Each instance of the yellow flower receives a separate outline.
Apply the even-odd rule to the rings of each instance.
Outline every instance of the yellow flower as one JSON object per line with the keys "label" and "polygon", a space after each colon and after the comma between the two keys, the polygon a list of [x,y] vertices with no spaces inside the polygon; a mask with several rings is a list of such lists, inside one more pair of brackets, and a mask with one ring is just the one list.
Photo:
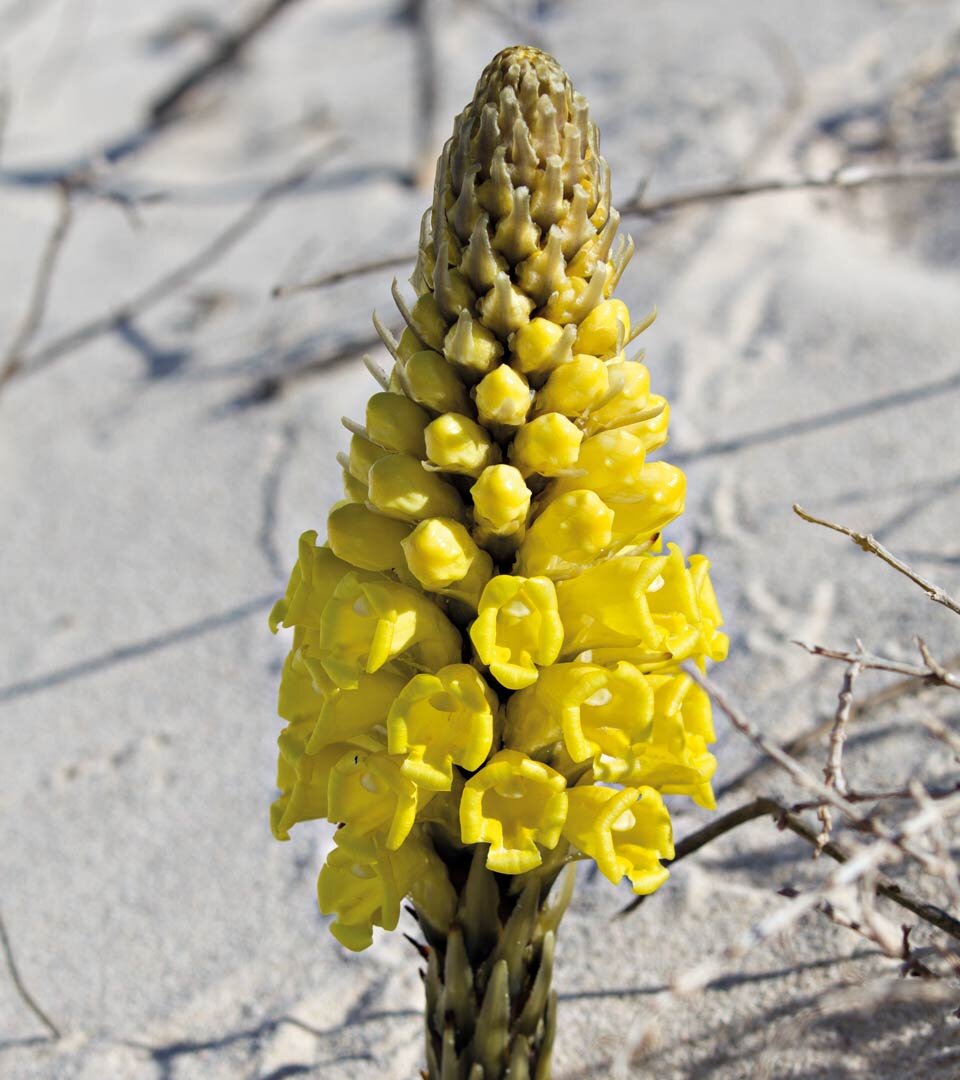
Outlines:
{"label": "yellow flower", "polygon": [[552,664],[558,656],[563,639],[563,627],[557,609],[557,595],[553,582],[546,578],[529,578],[507,575],[498,575],[490,580],[484,589],[479,602],[477,619],[470,626],[470,637],[482,662],[489,666],[491,673],[503,686],[515,690],[531,684],[538,678],[538,667]]}
{"label": "yellow flower", "polygon": [[274,605],[269,618],[270,629],[275,633],[281,625],[289,627],[300,626],[315,629],[319,628],[321,615],[325,605],[341,578],[351,570],[350,566],[337,558],[329,548],[316,546],[317,532],[310,530],[302,534],[299,541],[298,559],[292,571],[284,597]]}
{"label": "yellow flower", "polygon": [[460,659],[461,641],[459,633],[433,602],[414,590],[376,575],[357,571],[343,578],[325,607],[321,622],[319,648],[323,666],[330,678],[343,689],[356,688],[362,671],[372,675],[389,661],[409,654],[412,660],[432,671]]}
{"label": "yellow flower", "polygon": [[315,755],[306,753],[300,740],[300,752],[296,753],[289,745],[294,734],[290,726],[280,737],[277,785],[282,791],[271,807],[271,828],[276,840],[288,840],[290,827],[302,821],[326,818],[328,813],[328,786],[331,772],[335,764],[352,749],[347,743],[334,743],[323,746]]}
{"label": "yellow flower", "polygon": [[[328,794],[328,816],[331,821],[342,823],[337,835],[338,846],[361,858],[372,852],[375,839],[389,850],[397,850],[408,836],[415,820],[418,806],[418,791],[416,785],[401,773],[399,762],[384,752],[371,753],[357,748],[349,751],[337,761],[329,775]],[[421,797],[424,802],[431,796],[426,792]]]}
{"label": "yellow flower", "polygon": [[568,812],[562,835],[582,852],[595,860],[602,874],[614,884],[619,884],[626,874],[636,894],[651,894],[667,880],[668,872],[660,863],[661,858],[672,859],[674,855],[670,817],[659,793],[650,787],[628,788],[618,791],[600,786],[581,786],[568,791]]}
{"label": "yellow flower", "polygon": [[485,766],[466,782],[460,804],[461,837],[465,844],[490,843],[490,848],[486,862],[488,869],[509,874],[518,874],[534,868],[542,862],[540,847],[551,849],[558,843],[567,810],[566,780],[561,774],[515,750],[505,749],[495,754]]}
{"label": "yellow flower", "polygon": [[336,742],[355,742],[361,739],[372,739],[386,746],[386,722],[391,705],[406,683],[406,674],[387,666],[372,674],[363,673],[358,676],[356,686],[349,689],[342,689],[331,683],[329,690],[307,746],[309,753],[315,753],[324,746]]}
{"label": "yellow flower", "polygon": [[411,679],[397,697],[390,710],[387,726],[389,752],[394,755],[406,755],[401,767],[402,774],[421,788],[438,791],[450,791],[453,781],[453,764],[458,765],[468,771],[474,771],[482,765],[492,747],[494,715],[498,707],[497,699],[475,668],[464,663],[442,668],[436,675],[420,674]]}
{"label": "yellow flower", "polygon": [[455,899],[445,870],[428,839],[415,833],[396,852],[374,843],[373,853],[361,858],[339,846],[330,851],[318,879],[318,902],[322,914],[336,916],[329,929],[340,943],[353,951],[361,951],[371,945],[373,925],[389,931],[397,927],[402,899],[411,893],[436,926],[445,929],[453,915]]}
{"label": "yellow flower", "polygon": [[606,553],[613,543],[614,512],[593,491],[577,490],[560,496],[546,506],[528,529],[517,553],[517,572],[529,576],[545,576],[555,580],[573,577]]}
{"label": "yellow flower", "polygon": [[559,664],[542,671],[536,684],[511,696],[507,708],[505,739],[508,745],[532,753],[552,745],[562,739],[571,762],[578,763],[599,755],[623,755],[634,744],[650,737],[654,708],[654,692],[647,678],[631,664],[622,662],[612,668],[580,663]]}

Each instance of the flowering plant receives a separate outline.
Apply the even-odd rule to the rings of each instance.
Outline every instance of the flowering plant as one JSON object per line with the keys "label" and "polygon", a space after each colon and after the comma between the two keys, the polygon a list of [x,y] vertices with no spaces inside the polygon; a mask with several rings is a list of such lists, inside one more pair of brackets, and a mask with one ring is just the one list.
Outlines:
{"label": "flowering plant", "polygon": [[647,456],[667,442],[668,403],[650,391],[649,370],[625,350],[650,319],[634,327],[626,305],[611,295],[633,251],[631,241],[615,241],[620,216],[611,205],[609,172],[584,100],[555,61],[532,47],[502,51],[486,68],[439,161],[433,204],[424,217],[411,307],[393,290],[407,327],[398,342],[375,320],[395,364],[367,405],[364,424],[349,422],[350,451],[341,457],[346,498],[330,511],[325,544],[306,532],[284,597],[271,612],[271,627],[294,630],[280,685],[279,794],[271,815],[278,840],[296,823],[322,817],[339,827],[318,881],[319,903],[337,940],[351,950],[369,947],[375,925],[392,931],[408,895],[427,943],[427,1050],[429,1078],[488,1080],[548,1075],[556,1003],[549,989],[554,933],[569,892],[556,881],[569,861],[592,858],[607,879],[646,895],[663,885],[674,850],[664,795],[684,795],[713,808],[710,702],[679,665],[723,659],[727,646],[705,559],[661,544],[661,530],[683,510],[685,483],[681,470]]}

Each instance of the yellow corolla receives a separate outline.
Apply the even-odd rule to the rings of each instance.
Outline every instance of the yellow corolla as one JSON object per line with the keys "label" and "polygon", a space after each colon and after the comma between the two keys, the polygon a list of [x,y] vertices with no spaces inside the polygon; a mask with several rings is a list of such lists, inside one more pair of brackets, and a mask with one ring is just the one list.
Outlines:
{"label": "yellow corolla", "polygon": [[722,619],[708,574],[709,562],[703,555],[691,556],[689,570],[679,549],[675,544],[668,544],[669,555],[661,559],[661,575],[648,590],[647,597],[651,618],[662,630],[664,643],[675,663],[691,657],[721,661],[727,656],[728,639],[718,628]]}
{"label": "yellow corolla", "polygon": [[474,667],[457,663],[441,669],[436,675],[422,674],[413,677],[397,696],[390,710],[387,723],[388,751],[394,755],[406,755],[401,766],[402,774],[421,788],[436,791],[450,791],[453,783],[453,766],[458,765],[470,772],[478,769],[491,750],[497,698]]}
{"label": "yellow corolla", "polygon": [[418,806],[418,793],[416,785],[401,773],[399,762],[383,752],[369,753],[360,749],[353,749],[339,759],[330,772],[328,790],[328,819],[342,825],[337,834],[338,845],[356,856],[363,856],[372,851],[375,840],[380,841],[387,850],[396,850],[404,842],[413,826]]}
{"label": "yellow corolla", "polygon": [[325,606],[339,581],[354,568],[337,558],[329,548],[316,546],[317,532],[311,529],[301,535],[298,548],[298,559],[291,573],[284,597],[277,601],[270,614],[269,623],[271,629],[275,634],[280,626],[319,628],[321,615]]}
{"label": "yellow corolla", "polygon": [[330,852],[319,875],[317,892],[321,914],[337,916],[330,928],[335,938],[351,951],[360,951],[372,944],[372,930],[375,925],[387,930],[395,929],[399,920],[401,901],[407,894],[412,895],[419,911],[427,916],[434,925],[445,930],[453,916],[456,900],[445,869],[427,838],[415,832],[397,851],[390,851],[378,843],[366,857],[359,858],[339,845]]}
{"label": "yellow corolla", "polygon": [[507,689],[520,689],[536,681],[540,667],[551,664],[556,660],[563,642],[564,632],[557,606],[557,594],[553,582],[543,577],[528,578],[510,575],[498,575],[488,582],[480,598],[477,618],[470,627],[470,637],[482,662],[488,665],[493,676]]}
{"label": "yellow corolla", "polygon": [[324,609],[321,620],[319,646],[323,667],[334,683],[345,689],[357,687],[361,672],[374,673],[389,661],[406,654],[430,671],[461,659],[461,635],[432,601],[415,590],[391,581],[379,575],[356,571],[342,578]]}
{"label": "yellow corolla", "polygon": [[651,674],[647,679],[654,690],[654,713],[649,737],[618,753],[600,753],[593,762],[594,777],[599,781],[652,786],[664,794],[686,795],[705,808],[713,810],[715,803],[710,782],[716,768],[716,760],[706,747],[714,738],[709,697],[686,674]]}
{"label": "yellow corolla", "polygon": [[670,817],[659,793],[650,787],[615,789],[591,785],[574,788],[568,792],[568,812],[562,833],[575,847],[595,860],[600,871],[614,884],[619,884],[626,874],[636,894],[649,894],[659,888],[668,877],[668,871],[660,863],[661,858],[672,859],[674,855]]}
{"label": "yellow corolla", "polygon": [[580,663],[559,664],[543,670],[536,684],[511,696],[507,708],[505,739],[508,745],[531,753],[562,740],[572,762],[579,763],[601,754],[621,756],[634,744],[651,736],[654,708],[654,692],[646,677],[630,663],[622,662],[612,668]]}
{"label": "yellow corolla", "polygon": [[505,749],[495,754],[485,766],[465,783],[460,805],[461,838],[464,844],[488,843],[490,847],[486,862],[488,869],[507,874],[524,873],[542,863],[541,847],[552,849],[558,843],[567,811],[566,779],[547,765],[515,750]]}
{"label": "yellow corolla", "polygon": [[384,668],[371,675],[360,674],[355,688],[344,690],[334,686],[327,696],[307,746],[308,752],[315,753],[324,746],[334,742],[353,741],[365,737],[386,745],[386,721],[391,705],[406,683],[407,675],[390,668]]}
{"label": "yellow corolla", "polygon": [[282,793],[271,806],[271,830],[277,840],[289,840],[289,829],[299,822],[326,818],[328,813],[328,786],[331,772],[335,764],[354,748],[346,743],[334,743],[326,745],[314,754],[305,753],[301,741],[299,755],[289,747],[293,724],[279,736],[280,754],[278,758],[277,785]]}
{"label": "yellow corolla", "polygon": [[529,528],[518,550],[516,568],[519,573],[530,576],[545,576],[555,580],[574,576],[603,555],[613,542],[614,513],[595,492],[587,490],[575,490],[559,497],[545,507]]}

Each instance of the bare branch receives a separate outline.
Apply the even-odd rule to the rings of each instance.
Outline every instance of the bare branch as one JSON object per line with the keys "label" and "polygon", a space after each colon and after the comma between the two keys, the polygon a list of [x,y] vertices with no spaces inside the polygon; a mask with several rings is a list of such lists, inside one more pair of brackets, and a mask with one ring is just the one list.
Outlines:
{"label": "bare branch", "polygon": [[269,186],[239,215],[198,252],[159,278],[121,305],[83,323],[39,349],[20,364],[20,376],[33,375],[68,353],[112,331],[125,322],[132,320],[177,291],[198,275],[213,265],[250,232],[257,227],[282,197],[301,186],[314,172],[320,159],[318,151],[288,174]]}
{"label": "bare branch", "polygon": [[[918,585],[933,601],[960,615],[960,603],[934,584],[925,579],[916,571],[894,555],[871,535],[858,532],[846,526],[813,516],[807,512],[797,504],[793,504],[793,511],[805,521],[831,529],[849,537],[861,550],[873,554]],[[958,167],[958,176],[960,176],[960,160],[954,162]]]}
{"label": "bare branch", "polygon": [[[842,767],[842,757],[847,725],[850,718],[853,695],[853,685],[864,666],[858,661],[854,660],[847,665],[839,697],[834,723],[830,734],[828,760],[824,770],[824,779],[828,787],[832,787],[841,795],[846,796],[847,792],[846,783]],[[822,827],[816,855],[829,839],[832,822],[830,808],[822,804],[817,808]],[[862,644],[858,641],[858,648],[862,650]]]}
{"label": "bare branch", "polygon": [[[918,693],[931,684],[941,681],[928,670],[875,657],[876,663],[866,663],[862,657],[858,657],[865,666],[881,670],[899,672],[909,676],[875,692],[857,703],[852,711],[851,721],[862,720],[878,708],[906,696]],[[830,717],[790,740],[782,748],[794,757],[805,753],[818,744],[823,735],[831,729],[834,719]],[[761,758],[748,766],[716,790],[718,799],[741,786],[750,779],[768,770],[773,764],[769,759]],[[835,654],[818,646],[795,642],[809,651],[833,658],[846,660],[852,654],[840,653]],[[960,666],[960,654],[956,654],[946,660],[946,667]],[[949,678],[956,678],[947,672]]]}
{"label": "bare branch", "polygon": [[63,1036],[60,1030],[36,1001],[27,989],[22,980],[13,953],[12,945],[2,916],[0,912],[0,947],[3,953],[11,979],[19,996],[26,1006],[49,1031],[53,1039],[59,1039]]}
{"label": "bare branch", "polygon": [[297,0],[269,0],[252,12],[247,19],[232,31],[220,37],[211,53],[198,63],[178,76],[168,88],[157,97],[149,107],[148,116],[150,126],[157,128],[166,124],[175,116],[185,101],[195,90],[238,60],[241,54],[250,44],[276,17]]}
{"label": "bare branch", "polygon": [[804,174],[735,181],[704,186],[670,194],[656,199],[646,199],[642,188],[637,195],[619,208],[622,215],[649,217],[694,205],[767,193],[823,189],[840,189],[849,190],[861,187],[910,182],[960,179],[960,160],[950,159],[899,163],[888,166],[846,165],[822,174]]}
{"label": "bare branch", "polygon": [[[911,682],[916,684],[912,689],[918,689],[925,684],[937,684],[960,690],[960,676],[953,674],[944,665],[933,659],[926,646],[918,640],[927,667],[921,667],[880,657],[861,650],[855,653],[831,649],[824,646],[798,641],[793,642],[812,654],[841,661],[848,664],[856,662],[864,669],[879,670],[908,675],[910,679],[899,685],[909,691]],[[960,664],[960,656],[954,656],[947,662],[951,667]],[[818,732],[823,730],[822,725]]]}
{"label": "bare branch", "polygon": [[688,664],[683,666],[687,674],[707,692],[735,727],[743,734],[763,753],[780,765],[800,785],[816,795],[824,802],[834,807],[847,817],[856,819],[856,814],[850,806],[836,791],[819,780],[786,750],[763,735],[735,705],[727,699],[719,687],[692,665]]}
{"label": "bare branch", "polygon": [[412,264],[416,256],[407,253],[389,256],[337,270],[306,281],[287,284],[279,284],[273,287],[270,294],[274,298],[282,298],[305,291],[325,288],[353,278],[384,270]]}
{"label": "bare branch", "polygon": [[0,390],[23,367],[23,355],[41,325],[47,305],[53,276],[72,221],[71,191],[65,183],[58,187],[58,209],[56,219],[45,244],[35,275],[26,311],[0,363]]}

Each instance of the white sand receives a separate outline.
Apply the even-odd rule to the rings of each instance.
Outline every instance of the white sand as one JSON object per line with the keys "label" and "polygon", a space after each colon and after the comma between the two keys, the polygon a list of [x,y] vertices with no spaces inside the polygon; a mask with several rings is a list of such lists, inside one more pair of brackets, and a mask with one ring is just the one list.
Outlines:
{"label": "white sand", "polygon": [[[327,841],[322,827],[299,826],[288,846],[272,841],[266,821],[274,768],[273,694],[285,643],[271,638],[265,619],[304,528],[319,527],[338,488],[339,416],[358,413],[372,385],[357,359],[254,408],[235,406],[263,374],[288,368],[367,330],[372,308],[391,315],[388,272],[280,303],[267,298],[273,283],[412,248],[428,194],[399,185],[390,174],[411,164],[413,46],[391,3],[305,0],[265,36],[238,73],[204,97],[204,107],[110,178],[130,191],[174,190],[175,200],[144,208],[138,231],[115,206],[81,200],[36,347],[121,300],[200,247],[266,182],[327,138],[315,121],[321,107],[349,139],[306,186],[209,272],[135,323],[134,334],[112,334],[9,386],[0,400],[0,543],[5,648],[0,653],[0,904],[24,980],[66,1036],[51,1044],[0,971],[0,1075],[6,1078],[411,1078],[421,1061],[420,992],[413,952],[397,933],[358,958],[339,949],[315,910],[314,881]],[[691,499],[675,538],[709,554],[733,641],[721,679],[771,735],[786,737],[832,708],[840,673],[789,644],[796,636],[904,655],[917,631],[942,653],[956,650],[957,622],[850,544],[793,518],[791,501],[871,530],[953,591],[960,589],[959,252],[932,242],[957,228],[960,189],[917,232],[891,231],[889,213],[924,214],[920,197],[780,195],[687,212],[661,225],[630,222],[639,250],[621,291],[638,315],[656,302],[661,316],[645,341],[654,384],[673,404],[673,439],[665,457],[687,467]],[[815,118],[853,104],[884,102],[924,51],[960,23],[960,4],[850,0],[651,3],[609,0],[588,17],[585,3],[559,3],[539,30],[591,101],[621,202],[652,171],[651,194],[721,176],[838,163],[844,148],[812,133]],[[151,54],[146,38],[182,8],[175,0],[5,3],[0,6],[0,76],[14,93],[0,174],[0,342],[11,336],[55,210],[52,193],[12,182],[14,171],[67,161],[138,123],[144,102],[201,49],[197,40]],[[666,1008],[652,1054],[631,1075],[666,1077],[956,1076],[955,1030],[932,1015],[893,1009],[874,1019],[819,1014],[816,991],[885,967],[857,938],[810,918],[788,940],[754,952],[700,999]],[[632,917],[608,921],[630,895],[584,878],[564,928],[557,981],[563,1000],[556,1062],[559,1075],[607,1077],[669,976],[719,948],[779,900],[774,890],[802,875],[803,847],[760,822],[708,849]],[[439,4],[442,65],[439,141],[489,58],[518,34],[470,4]],[[857,783],[889,783],[942,767],[933,745],[894,720],[943,703],[930,695],[877,715],[877,737],[850,747]],[[720,781],[750,760],[750,750],[721,724]],[[803,77],[800,111],[782,119],[796,73]],[[240,4],[204,3],[229,21]],[[703,815],[678,814],[680,836]]]}

